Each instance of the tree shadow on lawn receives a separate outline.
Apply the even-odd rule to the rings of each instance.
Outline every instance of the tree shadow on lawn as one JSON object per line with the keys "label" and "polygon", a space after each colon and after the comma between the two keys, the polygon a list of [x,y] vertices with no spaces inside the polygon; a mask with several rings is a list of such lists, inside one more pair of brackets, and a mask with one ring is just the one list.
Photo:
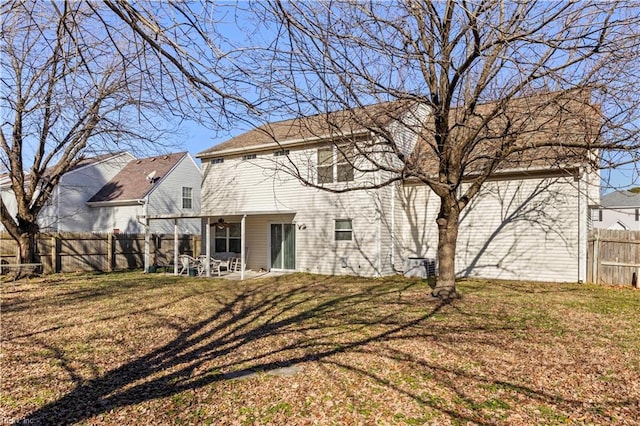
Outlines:
{"label": "tree shadow on lawn", "polygon": [[[315,279],[313,286],[303,285],[294,288],[281,285],[286,276],[266,282],[254,281],[239,285],[230,300],[219,300],[219,309],[206,318],[179,332],[177,337],[164,345],[95,379],[84,380],[72,371],[66,370],[77,386],[61,398],[36,410],[19,421],[28,424],[67,424],[79,422],[115,409],[173,395],[222,381],[312,361],[340,365],[332,356],[342,353],[370,352],[369,343],[389,343],[405,334],[414,334],[416,327],[425,330],[429,319],[442,310],[445,303],[426,304],[416,300],[402,300],[402,287],[397,283],[391,286],[385,283],[354,290],[346,294],[333,293],[326,290],[321,278]],[[455,419],[483,423],[476,417],[470,417],[411,393],[368,371],[345,365],[341,366],[447,414]],[[442,383],[461,395],[465,395],[444,377],[449,371],[435,365],[427,365],[429,369],[444,370]],[[558,396],[545,395],[530,389],[524,389],[525,394],[558,403]],[[256,341],[266,342],[278,335],[298,337],[252,348]],[[403,314],[408,305],[417,306],[422,303],[421,312],[410,317]],[[375,355],[392,357],[409,355],[398,352],[393,356],[385,350]],[[62,363],[64,354],[53,352]],[[416,283],[403,284],[406,290]],[[467,374],[456,370],[455,375]],[[359,328],[367,332],[356,333]]]}

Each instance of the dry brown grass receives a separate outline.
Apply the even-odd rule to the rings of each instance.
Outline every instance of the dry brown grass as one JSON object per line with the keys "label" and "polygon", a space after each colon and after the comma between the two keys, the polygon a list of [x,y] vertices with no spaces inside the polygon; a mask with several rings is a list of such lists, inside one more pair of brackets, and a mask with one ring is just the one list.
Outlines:
{"label": "dry brown grass", "polygon": [[[443,306],[427,301],[428,288],[424,283],[396,278],[374,280],[349,277],[326,277],[300,274],[241,282],[174,277],[156,274],[123,273],[107,275],[59,276],[2,285],[2,336],[0,416],[2,423],[21,420],[36,424],[344,424],[634,424],[640,416],[640,292],[627,289],[579,285],[475,281],[459,282],[462,299]],[[269,373],[280,367],[296,367],[297,373],[287,377]]]}

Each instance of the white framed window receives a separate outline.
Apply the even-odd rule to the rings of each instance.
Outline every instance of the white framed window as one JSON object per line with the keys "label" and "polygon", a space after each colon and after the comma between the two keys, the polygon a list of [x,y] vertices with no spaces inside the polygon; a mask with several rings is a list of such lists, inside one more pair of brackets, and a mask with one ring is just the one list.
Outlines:
{"label": "white framed window", "polygon": [[352,241],[353,236],[352,219],[335,219],[335,241]]}
{"label": "white framed window", "polygon": [[257,154],[247,154],[242,156],[242,160],[250,160],[255,159],[257,158]]}
{"label": "white framed window", "polygon": [[635,221],[640,221],[640,209],[636,208],[638,209],[635,209]]}
{"label": "white framed window", "polygon": [[240,253],[241,249],[241,223],[230,223],[223,226],[215,226],[214,245],[214,253],[231,252]]}
{"label": "white framed window", "polygon": [[224,158],[214,158],[209,162],[212,164],[219,164],[224,163]]}
{"label": "white framed window", "polygon": [[354,151],[354,147],[349,144],[344,146],[333,146],[318,148],[317,153],[317,179],[319,184],[338,182],[346,182],[354,180],[354,169],[353,165]]}
{"label": "white framed window", "polygon": [[182,208],[185,209],[192,209],[193,207],[193,188],[189,187],[182,187]]}
{"label": "white framed window", "polygon": [[276,156],[284,156],[289,155],[290,151],[285,149],[286,150],[279,150],[274,152],[273,155]]}

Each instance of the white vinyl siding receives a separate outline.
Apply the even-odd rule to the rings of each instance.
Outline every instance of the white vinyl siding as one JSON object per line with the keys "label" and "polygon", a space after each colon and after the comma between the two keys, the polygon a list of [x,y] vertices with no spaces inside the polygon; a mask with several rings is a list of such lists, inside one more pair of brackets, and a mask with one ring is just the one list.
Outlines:
{"label": "white vinyl siding", "polygon": [[[458,276],[474,276],[486,278],[515,279],[546,281],[579,281],[579,248],[585,241],[579,242],[578,227],[579,214],[578,192],[571,178],[557,178],[495,181],[486,183],[484,188],[462,213],[456,252],[456,270]],[[425,185],[405,185],[399,201],[405,205],[403,231],[399,249],[403,254],[401,258],[414,257],[426,257],[435,258],[437,254],[438,232],[435,222],[439,209],[439,199]]]}
{"label": "white vinyl siding", "polygon": [[[273,223],[296,223],[296,270],[315,273],[336,274],[379,275],[378,264],[376,210],[375,192],[361,191],[337,194],[302,185],[296,178],[285,173],[271,156],[261,156],[249,162],[239,156],[214,166],[206,165],[203,172],[202,207],[203,214],[209,214],[215,219],[222,217],[228,222],[242,212],[250,212],[246,220],[247,228],[248,267],[267,267],[269,219]],[[317,170],[317,147],[306,149],[290,150],[289,158],[303,170]],[[334,222],[335,218],[352,218],[353,241],[334,241]],[[354,180],[369,178],[355,175]],[[271,215],[280,210],[282,215]],[[259,215],[260,210],[270,214]]]}

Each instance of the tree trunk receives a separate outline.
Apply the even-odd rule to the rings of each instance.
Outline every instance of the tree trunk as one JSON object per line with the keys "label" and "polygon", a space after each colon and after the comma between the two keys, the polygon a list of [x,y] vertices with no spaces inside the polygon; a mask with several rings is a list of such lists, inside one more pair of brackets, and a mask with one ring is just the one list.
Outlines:
{"label": "tree trunk", "polygon": [[[38,263],[37,261],[36,234],[30,233],[22,233],[17,240],[18,245],[17,260],[17,264],[32,263]],[[18,268],[15,272],[15,279],[18,279],[24,276],[29,271],[35,272],[33,268]]]}
{"label": "tree trunk", "polygon": [[441,199],[441,207],[439,216],[437,220],[439,238],[438,243],[438,267],[439,273],[437,278],[435,287],[432,292],[432,295],[440,299],[447,300],[458,297],[455,284],[455,258],[460,212],[453,205],[457,201],[451,200]]}

